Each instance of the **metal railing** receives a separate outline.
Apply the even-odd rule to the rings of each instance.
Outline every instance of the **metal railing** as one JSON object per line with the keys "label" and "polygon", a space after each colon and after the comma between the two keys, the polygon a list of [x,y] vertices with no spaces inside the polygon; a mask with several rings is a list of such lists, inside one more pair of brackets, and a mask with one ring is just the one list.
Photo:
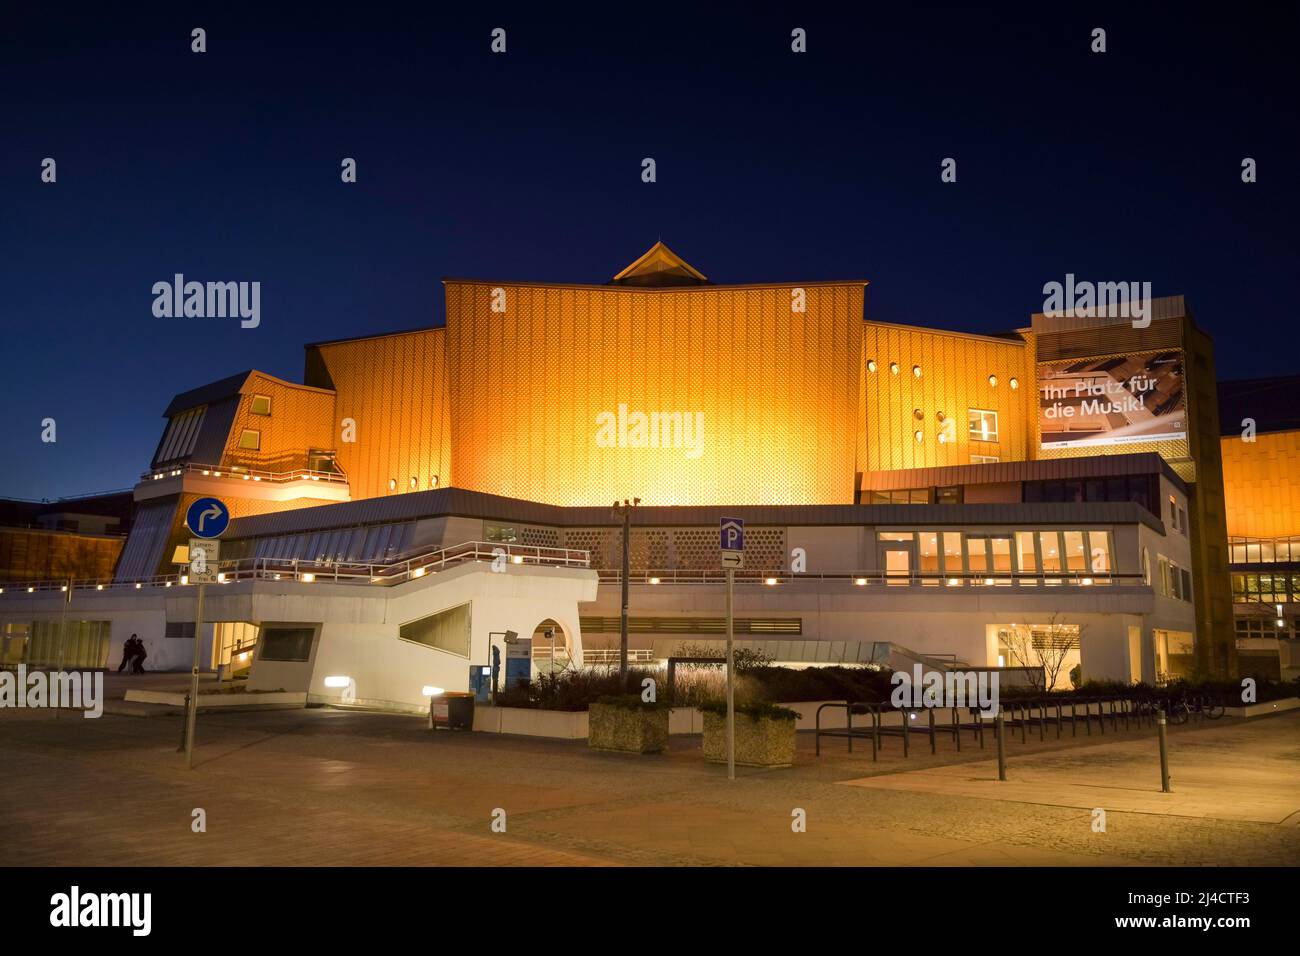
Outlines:
{"label": "metal railing", "polygon": [[255,469],[242,466],[218,466],[203,464],[187,463],[171,467],[148,471],[141,475],[141,481],[158,480],[190,474],[195,474],[207,477],[240,479],[257,482],[281,483],[304,480],[319,481],[338,484],[348,484],[348,478],[342,472],[301,469],[279,472]]}
{"label": "metal railing", "polygon": [[[465,563],[476,562],[502,562],[503,566],[522,565],[587,568],[591,559],[585,550],[508,545],[475,541],[419,553],[387,563],[325,562],[291,559],[249,558],[220,561],[217,567],[220,584],[254,580],[345,583],[390,586],[403,583]],[[73,591],[122,591],[161,587],[188,586],[188,575],[180,573],[144,578],[119,580],[87,579],[71,580]],[[67,591],[69,579],[52,581],[19,582],[0,584],[0,599],[37,593]]]}
{"label": "metal railing", "polygon": [[[994,727],[994,719],[984,716],[978,707],[955,706],[895,708],[889,701],[847,701],[826,702],[817,708],[815,723],[815,753],[821,755],[821,737],[847,738],[848,750],[852,754],[854,740],[871,739],[873,760],[877,760],[885,736],[901,737],[904,758],[910,755],[910,737],[921,733],[929,738],[931,754],[936,753],[936,739],[940,736],[951,736],[957,752],[961,752],[961,733],[968,730],[983,750],[985,727]],[[1092,736],[1094,723],[1099,735],[1126,730],[1154,727],[1161,710],[1168,714],[1176,701],[1168,696],[1142,692],[1129,695],[1089,696],[1034,696],[1005,698],[1000,705],[1003,731],[1013,742],[1018,729],[1020,742],[1027,743],[1036,730],[1038,741],[1044,741],[1050,728],[1059,741],[1067,724],[1072,737],[1078,737],[1081,723],[1087,736]],[[822,711],[828,708],[845,710],[845,727],[822,727]],[[1211,706],[1187,708],[1181,722],[1215,719]],[[854,714],[869,718],[854,725]]]}
{"label": "metal railing", "polygon": [[[736,585],[778,586],[806,580],[843,581],[855,586],[916,587],[952,588],[965,587],[991,588],[1124,586],[1138,585],[1149,588],[1140,572],[1051,571],[1046,573],[1000,572],[964,572],[960,573],[861,571],[792,572],[782,569],[764,570],[754,569],[734,571]],[[720,569],[648,569],[629,572],[629,585],[669,585],[726,583],[726,572]],[[621,569],[597,568],[602,583],[621,583]]]}

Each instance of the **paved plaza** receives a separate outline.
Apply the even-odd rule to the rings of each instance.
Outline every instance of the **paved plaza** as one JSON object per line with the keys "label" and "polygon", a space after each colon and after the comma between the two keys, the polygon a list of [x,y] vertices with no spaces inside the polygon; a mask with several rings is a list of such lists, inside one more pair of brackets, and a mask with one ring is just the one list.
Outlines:
{"label": "paved plaza", "polygon": [[[0,865],[944,865],[1295,865],[1300,862],[1300,712],[1246,722],[1231,720],[1171,730],[1172,794],[1161,794],[1155,734],[1150,729],[1009,743],[1009,781],[997,782],[992,739],[983,752],[968,737],[960,755],[944,740],[934,756],[923,742],[904,760],[898,739],[888,740],[878,763],[861,742],[849,756],[843,740],[823,741],[823,757],[814,756],[812,735],[801,734],[795,767],[785,770],[739,770],[736,782],[702,759],[699,737],[674,738],[667,754],[639,757],[593,752],[578,742],[430,731],[419,718],[318,709],[200,715],[196,769],[188,772],[177,749],[182,719],[167,710],[118,701],[98,721],[49,711],[0,711]],[[193,809],[206,810],[207,832],[191,832]],[[1093,832],[1094,808],[1106,809],[1106,832]],[[796,809],[806,814],[806,833],[791,830]],[[505,833],[490,829],[504,810]]]}

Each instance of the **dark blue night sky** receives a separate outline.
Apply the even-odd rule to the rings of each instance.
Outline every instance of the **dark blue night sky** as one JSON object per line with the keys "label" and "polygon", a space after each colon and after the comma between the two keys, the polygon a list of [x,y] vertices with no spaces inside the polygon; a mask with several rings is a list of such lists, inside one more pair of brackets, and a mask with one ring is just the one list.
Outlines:
{"label": "dark blue night sky", "polygon": [[[1155,295],[1183,293],[1217,345],[1221,379],[1300,372],[1293,345],[1297,264],[1296,5],[1235,5],[1217,12],[1061,3],[986,11],[897,5],[673,5],[629,2],[590,8],[554,5],[386,8],[373,3],[290,14],[236,11],[226,4],[151,13],[98,5],[94,17],[31,9],[0,14],[0,321],[4,359],[0,367],[0,495],[38,498],[131,486],[149,462],[172,394],[253,367],[300,381],[304,343],[440,323],[443,275],[602,283],[660,238],[717,282],[868,278],[868,318],[981,332],[1016,328],[1042,307],[1042,285],[1071,272],[1084,279],[1151,281]],[[154,318],[151,286],[180,272],[193,279],[262,282],[261,327],[244,331],[236,319]],[[340,183],[342,157],[358,159],[359,183]],[[1090,30],[1107,28],[1108,53],[1089,53]],[[808,54],[790,53],[791,28],[808,30]],[[507,28],[508,53],[491,55],[489,32]],[[940,160],[958,159],[958,183],[940,183]],[[1259,161],[1259,183],[1240,182],[1244,156]],[[208,53],[190,53],[190,30],[207,29]],[[57,159],[58,183],[40,183],[40,161]],[[640,161],[656,158],[658,183],[641,183]],[[58,443],[40,442],[44,417],[57,419]]]}

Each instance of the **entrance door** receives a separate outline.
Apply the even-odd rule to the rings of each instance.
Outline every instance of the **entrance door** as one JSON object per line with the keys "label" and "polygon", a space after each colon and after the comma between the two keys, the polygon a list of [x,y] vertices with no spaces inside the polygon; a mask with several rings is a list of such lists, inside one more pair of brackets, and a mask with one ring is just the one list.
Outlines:
{"label": "entrance door", "polygon": [[911,533],[882,532],[878,536],[878,566],[884,570],[888,585],[905,586],[911,583],[911,575],[916,565],[915,558],[915,536]]}

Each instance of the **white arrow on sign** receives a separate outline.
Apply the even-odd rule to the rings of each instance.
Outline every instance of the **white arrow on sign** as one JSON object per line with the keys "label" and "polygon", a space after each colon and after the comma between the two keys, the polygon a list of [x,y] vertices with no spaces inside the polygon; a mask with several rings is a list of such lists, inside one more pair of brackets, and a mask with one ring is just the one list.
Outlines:
{"label": "white arrow on sign", "polygon": [[205,522],[207,518],[219,518],[222,514],[222,509],[218,506],[214,504],[200,514],[196,532],[201,534],[204,529]]}

